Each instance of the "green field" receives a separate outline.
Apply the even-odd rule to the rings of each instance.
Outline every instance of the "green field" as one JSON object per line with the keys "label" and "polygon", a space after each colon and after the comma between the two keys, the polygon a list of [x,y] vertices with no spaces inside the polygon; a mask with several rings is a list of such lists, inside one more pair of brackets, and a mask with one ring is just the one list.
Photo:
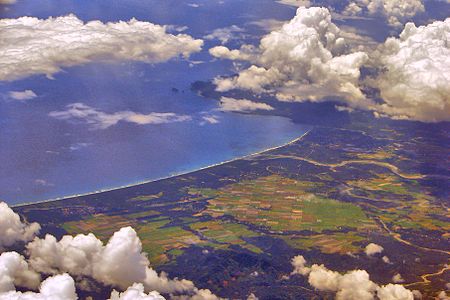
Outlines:
{"label": "green field", "polygon": [[346,183],[355,190],[363,191],[366,195],[365,198],[375,201],[381,201],[395,204],[395,206],[385,208],[382,206],[372,207],[372,214],[394,227],[400,227],[406,229],[425,229],[446,232],[450,232],[450,226],[449,222],[439,220],[436,216],[442,217],[442,219],[450,217],[450,210],[437,203],[439,202],[425,190],[421,189],[419,184],[414,180],[400,180],[396,176],[385,174],[378,174],[375,178],[367,180],[351,181]]}
{"label": "green field", "polygon": [[227,186],[218,190],[204,189],[197,190],[191,189],[190,194],[199,194],[212,199],[208,200],[209,206],[200,214],[216,217],[231,215],[241,222],[249,223],[267,228],[273,231],[294,231],[309,230],[319,232],[326,230],[339,230],[345,227],[355,228],[373,225],[373,221],[368,218],[360,207],[352,204],[338,201],[311,193],[311,189],[321,184],[305,181],[299,181],[274,175],[266,177],[262,177],[255,180],[245,181]]}
{"label": "green field", "polygon": [[362,247],[358,244],[367,240],[367,239],[361,236],[356,232],[343,233],[338,232],[331,234],[321,234],[310,236],[280,236],[287,244],[294,248],[299,249],[306,250],[310,250],[314,248],[319,249],[322,253],[333,254],[339,254],[344,255],[350,253],[355,254],[362,251]]}
{"label": "green field", "polygon": [[254,232],[249,230],[244,226],[239,224],[216,221],[209,221],[207,222],[200,222],[191,224],[190,227],[194,230],[200,233],[207,239],[211,242],[208,246],[218,249],[224,248],[228,248],[232,245],[238,245],[248,250],[258,254],[263,252],[262,250],[255,246],[245,241],[244,238],[253,237],[259,236]]}

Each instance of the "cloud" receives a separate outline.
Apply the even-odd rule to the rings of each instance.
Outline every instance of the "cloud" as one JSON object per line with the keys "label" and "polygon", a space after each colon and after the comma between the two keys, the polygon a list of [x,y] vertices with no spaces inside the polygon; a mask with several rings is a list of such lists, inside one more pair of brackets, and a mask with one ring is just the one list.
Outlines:
{"label": "cloud", "polygon": [[35,179],[34,182],[35,185],[45,187],[49,187],[54,186],[54,184],[44,179]]}
{"label": "cloud", "polygon": [[195,294],[191,296],[174,296],[170,299],[175,300],[225,300],[227,299],[220,298],[213,294],[211,291],[206,289],[201,289],[203,290],[197,290]]}
{"label": "cloud", "polygon": [[310,268],[308,267],[306,267],[306,260],[303,256],[299,255],[294,257],[293,256],[291,263],[294,268],[294,269],[291,274],[291,275],[296,274],[304,275],[304,276],[309,274],[310,272]]}
{"label": "cloud", "polygon": [[367,256],[374,256],[376,254],[383,252],[384,248],[383,247],[379,245],[374,243],[369,243],[365,248],[365,252]]}
{"label": "cloud", "polygon": [[[230,49],[224,46],[213,47],[209,51],[213,57],[248,63],[249,67],[236,70],[237,75],[230,77],[217,77],[213,80],[217,91],[223,92],[235,89],[249,90],[257,94],[266,94],[275,96],[279,101],[317,101],[338,100],[346,104],[349,109],[361,109],[373,111],[376,116],[430,122],[450,121],[450,115],[450,53],[450,46],[446,41],[450,32],[450,18],[424,26],[416,27],[413,23],[408,23],[398,38],[394,37],[389,38],[381,45],[362,33],[347,26],[341,29],[331,22],[330,12],[325,8],[312,7],[308,8],[300,7],[294,18],[262,38],[258,47],[244,45],[239,49]],[[380,92],[381,102],[374,100],[375,95],[368,95],[363,92],[368,86]],[[377,70],[373,75],[361,78],[360,67],[368,67]],[[398,1],[396,5],[400,5],[402,1]]]}
{"label": "cloud", "polygon": [[76,300],[78,299],[73,278],[67,274],[63,274],[47,278],[46,280],[42,282],[39,293],[29,292],[25,292],[11,291],[3,293],[0,293],[0,300]]}
{"label": "cloud", "polygon": [[[234,60],[246,60],[250,61],[255,59],[255,50],[253,46],[251,45],[243,45],[240,50],[235,49],[231,50],[224,46],[217,46],[210,49],[209,48],[209,53],[213,56],[218,58]],[[220,82],[216,82],[216,84],[220,84]]]}
{"label": "cloud", "polygon": [[380,300],[413,300],[414,298],[414,293],[401,285],[397,284],[388,284],[386,285],[378,288],[377,291],[377,295]]}
{"label": "cloud", "polygon": [[258,299],[255,294],[251,293],[248,297],[247,300],[258,300]]}
{"label": "cloud", "polygon": [[253,21],[249,23],[249,24],[257,26],[261,28],[266,31],[271,32],[269,31],[277,30],[283,26],[285,22],[280,20],[274,19],[260,19],[262,20]]}
{"label": "cloud", "polygon": [[315,264],[310,267],[306,267],[306,260],[301,256],[297,256],[293,258],[292,263],[294,270],[291,274],[299,274],[304,276],[308,276],[308,281],[311,286],[321,291],[336,292],[336,300],[370,300],[374,299],[375,295],[381,300],[413,300],[413,293],[400,285],[389,284],[384,286],[380,286],[370,280],[369,275],[365,270],[353,270],[343,274],[328,269],[323,265],[319,265]]}
{"label": "cloud", "polygon": [[259,110],[272,110],[275,109],[271,106],[265,103],[256,102],[246,99],[236,99],[228,97],[221,97],[220,102],[220,110],[224,111],[233,112],[247,112]]}
{"label": "cloud", "polygon": [[383,262],[387,264],[391,264],[391,262],[389,258],[390,257],[384,256],[382,258]]}
{"label": "cloud", "polygon": [[[191,280],[179,279],[170,279],[164,271],[159,274],[152,268],[146,254],[142,252],[142,244],[135,231],[130,227],[125,227],[114,233],[106,245],[104,244],[92,234],[85,235],[81,234],[74,236],[65,235],[59,242],[53,235],[46,235],[44,239],[36,238],[26,246],[29,257],[29,264],[36,271],[47,274],[56,274],[64,272],[74,276],[88,276],[106,285],[111,285],[125,291],[129,289],[128,294],[133,294],[141,289],[141,284],[146,291],[155,291],[168,294],[181,294],[180,299],[203,300],[214,300],[219,299],[208,290],[197,289]],[[150,292],[151,298],[158,294]],[[114,297],[121,294],[113,293]],[[122,298],[126,299],[122,293]]]}
{"label": "cloud", "polygon": [[[76,300],[80,298],[76,295],[75,281],[70,275],[66,273],[49,277],[40,284],[39,293],[28,291],[26,292],[16,291],[14,284],[8,275],[4,272],[3,259],[0,255],[0,300]],[[165,298],[156,291],[145,293],[144,285],[140,283],[135,283],[123,292],[113,290],[108,300],[165,300]],[[221,300],[208,290],[196,290],[192,296],[173,296],[172,299],[187,300]],[[33,287],[22,285],[19,286],[31,289],[35,289],[39,286],[39,280],[33,282]],[[26,270],[19,270],[18,275],[23,277],[25,271],[30,272],[27,268]],[[21,259],[21,263],[26,265],[24,258],[15,253],[15,255]],[[17,276],[13,279],[17,281],[22,278]],[[36,279],[40,279],[39,275],[32,273],[37,276]],[[7,289],[3,289],[5,281]],[[9,279],[12,284],[7,284]]]}
{"label": "cloud", "polygon": [[20,220],[20,216],[10,209],[6,203],[0,201],[0,249],[14,245],[16,242],[21,241],[26,242],[32,240],[37,233],[38,233],[40,229],[40,225],[37,223],[26,224]]}
{"label": "cloud", "polygon": [[180,115],[173,113],[155,113],[143,114],[130,111],[121,111],[109,114],[110,113],[103,112],[82,103],[74,103],[67,106],[65,111],[53,111],[49,113],[49,116],[60,120],[73,121],[81,121],[89,125],[94,129],[106,129],[120,122],[126,122],[140,125],[157,124],[161,124],[187,121],[191,120],[191,117],[186,115]]}
{"label": "cloud", "polygon": [[29,269],[29,266],[24,257],[20,255],[16,252],[5,252],[0,255],[0,294],[11,291],[15,291],[15,287],[18,286],[30,289],[35,289],[39,286],[40,282],[40,275],[32,270]]}
{"label": "cloud", "polygon": [[217,116],[203,116],[200,125],[205,125],[206,123],[211,124],[218,124],[220,122]]}
{"label": "cloud", "polygon": [[395,283],[401,283],[405,281],[402,277],[401,274],[398,273],[396,274],[392,277],[392,281]]}
{"label": "cloud", "polygon": [[262,38],[258,49],[245,45],[238,50],[231,50],[222,46],[210,49],[210,54],[216,57],[247,61],[252,65],[248,68],[240,71],[237,76],[229,78],[216,78],[215,82],[218,91],[225,91],[233,89],[244,89],[253,91],[257,93],[271,93],[276,95],[279,100],[286,101],[319,101],[326,97],[339,97],[344,98],[354,106],[367,106],[367,102],[358,85],[360,74],[360,68],[368,59],[368,55],[361,51],[351,53],[347,51],[348,45],[341,31],[331,20],[331,15],[328,9],[316,7],[309,8],[301,7],[297,11],[296,16],[277,30],[273,31]]}
{"label": "cloud", "polygon": [[221,28],[215,29],[214,31],[207,35],[203,37],[204,39],[209,40],[219,40],[222,44],[226,44],[229,40],[236,39],[240,38],[240,33],[244,32],[244,30],[236,25],[232,25],[232,26]]}
{"label": "cloud", "polygon": [[75,151],[88,147],[92,145],[92,143],[80,142],[76,143],[75,143],[69,146],[68,149],[71,151]]}
{"label": "cloud", "polygon": [[307,7],[310,5],[310,1],[308,0],[277,0],[276,2],[280,3],[281,4],[291,6],[298,7],[302,6]]}
{"label": "cloud", "polygon": [[166,30],[170,32],[183,32],[185,31],[190,28],[188,26],[174,25],[165,25]]}
{"label": "cloud", "polygon": [[422,299],[423,297],[422,293],[421,292],[417,290],[413,290],[412,292],[414,297],[414,299]]}
{"label": "cloud", "polygon": [[366,13],[371,16],[378,15],[383,15],[391,26],[399,26],[412,19],[417,14],[426,11],[422,0],[355,0],[357,1],[350,2],[344,10],[344,14],[349,15],[357,15],[362,13]]}
{"label": "cloud", "polygon": [[144,286],[141,284],[134,284],[122,293],[119,292],[115,290],[113,291],[109,300],[165,300],[165,298],[155,291],[153,291],[147,294],[144,291]]}
{"label": "cloud", "polygon": [[166,293],[194,291],[195,287],[192,282],[187,280],[169,279],[165,273],[158,274],[149,267],[150,264],[146,256],[142,251],[142,245],[135,231],[130,227],[126,227],[115,233],[105,245],[92,234],[84,235],[80,234],[74,237],[66,235],[59,242],[53,235],[46,235],[44,239],[36,238],[26,246],[29,254],[29,262],[33,269],[46,274],[55,274],[65,272],[75,276],[89,276],[102,283],[115,286],[124,290],[135,283],[143,283],[146,289]]}
{"label": "cloud", "polygon": [[[79,279],[88,276],[101,283],[121,289],[124,293],[113,291],[111,298],[127,300],[135,294],[143,297],[135,299],[165,299],[158,297],[159,293],[174,294],[180,299],[203,300],[219,300],[210,290],[196,288],[192,281],[181,279],[170,279],[164,271],[159,274],[151,268],[146,253],[142,252],[142,243],[132,227],[125,227],[114,233],[106,245],[92,234],[80,234],[75,236],[65,235],[58,241],[53,235],[47,234],[43,239],[35,237],[33,241],[26,245],[26,253],[28,257],[28,261],[21,255],[15,252],[5,252],[0,255],[0,300],[22,299],[26,300],[37,299],[42,300],[77,299],[73,279],[69,274]],[[28,225],[21,222],[19,216],[12,211],[5,203],[0,203],[0,240],[2,246],[11,245],[18,240],[29,241],[41,227],[36,223]],[[41,280],[40,273],[47,275],[67,274],[50,277],[41,284],[40,293],[28,292],[17,292],[16,287],[33,290],[37,289]],[[151,291],[144,296],[144,290]]]}
{"label": "cloud", "polygon": [[159,63],[181,55],[187,58],[191,53],[200,51],[203,41],[194,39],[190,36],[185,34],[172,35],[167,33],[165,27],[132,19],[128,22],[104,23],[98,20],[85,23],[72,14],[71,15],[53,18],[53,17],[44,20],[32,17],[23,17],[16,19],[0,19],[0,30],[2,34],[2,43],[0,47],[0,80],[13,80],[36,74],[45,74],[50,77],[55,73],[59,72],[61,68],[84,64],[94,61],[108,62],[127,61],[138,61],[148,63]]}
{"label": "cloud", "polygon": [[24,101],[32,99],[38,96],[31,90],[25,90],[23,91],[12,91],[8,93],[9,97],[15,100]]}
{"label": "cloud", "polygon": [[450,44],[446,41],[450,34],[450,17],[444,21],[438,21],[425,26],[416,27],[413,23],[407,23],[399,38],[388,38],[379,50],[374,56],[375,65],[379,65],[382,70],[379,76],[374,79],[372,85],[380,90],[380,94],[385,103],[375,108],[382,115],[398,119],[410,119],[428,122],[450,121]]}

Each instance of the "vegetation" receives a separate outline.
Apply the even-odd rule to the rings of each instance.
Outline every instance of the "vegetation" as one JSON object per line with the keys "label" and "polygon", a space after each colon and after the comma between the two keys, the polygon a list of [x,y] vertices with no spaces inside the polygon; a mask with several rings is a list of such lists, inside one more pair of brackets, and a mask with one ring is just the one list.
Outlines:
{"label": "vegetation", "polygon": [[210,198],[208,208],[200,214],[216,217],[230,215],[240,221],[268,228],[273,231],[294,231],[309,230],[319,232],[326,230],[338,230],[344,227],[354,228],[373,224],[360,207],[352,204],[338,201],[313,194],[308,191],[321,183],[294,180],[276,175],[266,177],[262,177],[251,181],[245,181],[227,186],[218,190],[191,190],[191,193],[199,193],[206,198]]}

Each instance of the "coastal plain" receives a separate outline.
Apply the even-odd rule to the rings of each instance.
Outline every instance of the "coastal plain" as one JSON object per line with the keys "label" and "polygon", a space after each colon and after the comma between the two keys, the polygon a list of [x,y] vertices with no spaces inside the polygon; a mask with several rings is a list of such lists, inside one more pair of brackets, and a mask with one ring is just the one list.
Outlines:
{"label": "coastal plain", "polygon": [[[57,201],[16,207],[17,211],[29,221],[39,221],[43,226],[43,231],[58,235],[92,232],[106,242],[113,232],[125,226],[131,226],[135,228],[152,265],[158,270],[167,272],[171,275],[193,280],[197,286],[209,288],[221,297],[243,298],[250,293],[257,292],[260,299],[324,299],[332,295],[312,289],[302,276],[287,276],[291,271],[290,261],[293,256],[301,254],[311,263],[324,264],[334,270],[344,272],[355,269],[366,269],[374,282],[388,284],[396,274],[400,274],[406,287],[420,291],[426,299],[435,297],[450,280],[449,201],[450,157],[441,155],[449,150],[443,137],[448,133],[445,128],[429,134],[427,129],[412,128],[367,127],[363,129],[314,126],[303,138],[282,147],[202,170],[162,180],[117,190]],[[383,246],[383,252],[369,257],[364,251],[369,242]]]}

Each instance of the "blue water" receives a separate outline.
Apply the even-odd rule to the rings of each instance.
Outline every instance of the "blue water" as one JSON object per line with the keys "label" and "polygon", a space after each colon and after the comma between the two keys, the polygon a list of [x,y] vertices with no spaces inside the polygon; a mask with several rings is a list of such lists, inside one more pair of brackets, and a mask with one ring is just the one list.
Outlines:
{"label": "blue water", "polygon": [[[12,204],[37,201],[121,186],[172,175],[196,169],[246,155],[286,143],[302,135],[308,128],[281,117],[250,115],[220,112],[216,102],[198,96],[190,91],[190,84],[197,80],[208,80],[217,76],[232,73],[230,61],[213,61],[207,51],[212,46],[217,45],[219,41],[207,41],[204,50],[190,58],[204,63],[192,65],[187,61],[177,60],[155,65],[127,62],[112,64],[95,63],[69,68],[55,75],[53,81],[41,75],[11,82],[0,82],[0,199]],[[27,15],[45,18],[73,13],[83,20],[99,19],[105,21],[127,20],[133,17],[160,24],[188,25],[187,33],[199,39],[214,29],[235,24],[247,28],[248,34],[245,41],[232,41],[231,44],[245,42],[254,43],[264,31],[248,23],[265,18],[290,19],[295,12],[291,7],[283,6],[271,1],[257,1],[266,5],[254,5],[256,1],[225,1],[224,5],[216,1],[196,1],[202,5],[198,8],[192,8],[186,5],[194,1],[181,1],[155,0],[148,1],[42,0],[20,0],[8,10],[0,10],[2,18]],[[139,125],[123,122],[103,130],[94,130],[86,124],[56,120],[48,115],[51,111],[64,110],[67,104],[81,102],[101,111],[112,113],[129,109],[138,113],[171,112],[190,116],[192,120],[187,122],[156,125]],[[39,96],[24,103],[8,100],[5,96],[10,91],[20,91],[26,89],[32,90]],[[203,116],[213,116],[220,122],[216,124],[203,123]]]}
{"label": "blue water", "polygon": [[[259,151],[285,143],[303,134],[308,127],[293,123],[287,118],[219,112],[217,101],[204,99],[190,91],[190,83],[209,71],[193,69],[185,61],[151,66],[143,64],[99,65],[94,64],[73,68],[68,73],[58,74],[56,80],[49,80],[43,77],[29,79],[13,83],[15,90],[30,88],[40,96],[25,103],[9,102],[1,104],[0,139],[1,143],[0,152],[0,198],[12,204],[35,201],[94,191],[168,176],[172,174],[196,169]],[[126,110],[144,113],[169,111],[191,116],[192,121],[157,125],[139,125],[122,122],[103,130],[94,130],[86,124],[61,121],[49,117],[48,113],[55,110],[63,110],[66,104],[80,102],[109,113]],[[214,116],[220,123],[212,124],[203,122],[203,116]],[[173,92],[171,88],[177,88],[179,92]]]}
{"label": "blue water", "polygon": [[[41,75],[11,82],[0,82],[0,199],[12,204],[36,201],[105,189],[168,176],[175,173],[192,170],[280,145],[302,135],[308,128],[284,118],[219,112],[216,101],[201,98],[190,91],[190,84],[198,80],[209,80],[220,75],[234,74],[231,61],[213,59],[208,53],[208,49],[219,44],[218,40],[206,41],[202,51],[191,56],[190,60],[203,62],[197,65],[181,59],[154,65],[129,62],[110,64],[93,63],[64,69],[51,80]],[[273,0],[41,0],[19,0],[13,5],[0,7],[0,18],[16,18],[24,15],[45,18],[72,13],[84,21],[94,20],[111,21],[137,19],[163,25],[188,26],[186,33],[200,39],[215,29],[235,25],[244,29],[243,35],[227,44],[232,49],[244,44],[257,44],[265,31],[251,23],[265,19],[290,20],[295,14],[295,8],[280,4]],[[49,113],[56,110],[64,110],[67,104],[80,102],[107,113],[129,110],[144,114],[155,112],[172,112],[190,116],[192,121],[160,125],[137,125],[123,122],[104,130],[94,130],[83,123],[70,123],[49,117]],[[373,19],[366,28],[356,20],[336,20],[339,25],[355,26],[379,42],[399,30],[388,30],[383,19]],[[420,14],[415,20],[419,25],[430,18],[443,19],[448,5],[443,1],[426,1],[428,14]],[[9,91],[21,91],[31,89],[39,96],[22,104],[7,98]],[[203,116],[214,116],[220,121],[216,124],[202,124]],[[340,2],[328,0],[313,0],[315,4],[325,3],[329,6]],[[188,6],[195,2],[199,7]],[[179,89],[178,93],[173,92],[172,88]]]}

